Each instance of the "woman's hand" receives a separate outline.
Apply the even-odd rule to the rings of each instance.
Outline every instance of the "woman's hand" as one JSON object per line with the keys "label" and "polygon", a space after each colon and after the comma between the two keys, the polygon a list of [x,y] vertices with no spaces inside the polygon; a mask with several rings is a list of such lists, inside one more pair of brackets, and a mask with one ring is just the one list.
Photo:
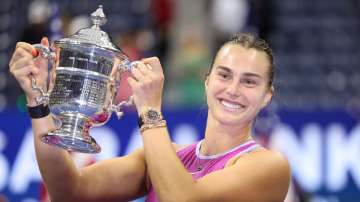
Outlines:
{"label": "woman's hand", "polygon": [[[48,68],[48,60],[41,57],[37,57],[38,53],[34,47],[30,44],[23,42],[18,42],[9,64],[10,71],[24,91],[26,96],[28,105],[33,106],[37,105],[35,99],[40,93],[32,89],[31,82],[31,75],[36,81],[38,86],[45,90],[47,86]],[[49,41],[45,36],[41,41],[41,45],[49,46]]]}
{"label": "woman's hand", "polygon": [[141,60],[131,72],[133,76],[128,78],[128,82],[133,92],[134,99],[134,103],[139,115],[144,110],[149,107],[154,108],[161,111],[162,95],[163,91],[164,77],[162,67],[158,58],[156,57],[152,57],[150,58],[146,58]]}

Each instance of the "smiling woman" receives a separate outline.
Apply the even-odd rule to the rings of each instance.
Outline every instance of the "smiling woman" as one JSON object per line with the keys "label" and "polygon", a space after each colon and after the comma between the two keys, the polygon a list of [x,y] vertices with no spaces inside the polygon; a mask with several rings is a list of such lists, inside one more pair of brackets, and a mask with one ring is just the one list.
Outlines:
{"label": "smiling woman", "polygon": [[[161,112],[164,77],[163,70],[158,58],[154,57],[142,59],[132,71],[128,81],[133,93],[135,107],[139,115],[139,127],[144,147],[126,156],[100,162],[78,170],[67,151],[44,144],[39,140],[42,134],[56,127],[51,116],[47,114],[41,117],[32,118],[32,122],[37,160],[43,179],[53,201],[127,201],[147,195],[147,202],[161,201],[166,202],[213,202],[241,201],[268,202],[276,202],[283,201],[288,189],[290,178],[290,169],[287,161],[281,154],[263,148],[253,140],[251,133],[254,120],[260,110],[269,103],[273,95],[273,62],[271,50],[264,41],[249,34],[240,34],[223,45],[217,53],[205,82],[206,97],[208,105],[208,114],[204,139],[187,146],[181,146],[173,144],[168,133],[166,121]],[[36,93],[31,89],[30,74],[36,77],[40,84],[47,80],[47,64],[40,61],[34,61],[31,52],[35,49],[29,44],[19,42],[10,62],[10,70],[26,93],[29,107],[37,107],[32,98],[36,97]],[[42,45],[48,45],[47,39],[42,39]]]}
{"label": "smiling woman", "polygon": [[[269,104],[272,98],[274,89],[272,84],[274,73],[272,52],[266,42],[250,34],[239,34],[223,45],[216,54],[205,82],[206,96],[208,107],[208,116],[205,134],[205,138],[199,142],[178,150],[176,154],[169,149],[170,142],[168,138],[167,131],[161,128],[142,132],[145,151],[145,159],[149,170],[148,172],[151,182],[150,191],[147,202],[163,201],[283,201],[288,189],[290,178],[290,170],[287,160],[280,154],[266,149],[257,144],[251,137],[253,121],[260,110]],[[180,198],[175,200],[175,196]]]}

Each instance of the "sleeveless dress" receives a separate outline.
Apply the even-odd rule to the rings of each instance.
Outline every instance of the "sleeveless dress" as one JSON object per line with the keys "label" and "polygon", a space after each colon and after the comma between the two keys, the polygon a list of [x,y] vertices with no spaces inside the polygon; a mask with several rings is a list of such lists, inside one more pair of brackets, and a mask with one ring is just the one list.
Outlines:
{"label": "sleeveless dress", "polygon": [[[251,140],[241,144],[232,149],[220,154],[213,155],[207,156],[200,154],[200,149],[202,140],[198,142],[190,145],[178,151],[177,155],[189,173],[192,175],[193,179],[198,179],[212,172],[223,169],[228,161],[229,160],[234,157],[239,156],[252,151],[261,146],[255,142],[256,141]],[[145,202],[158,202],[157,196],[155,191],[152,186],[151,186]]]}

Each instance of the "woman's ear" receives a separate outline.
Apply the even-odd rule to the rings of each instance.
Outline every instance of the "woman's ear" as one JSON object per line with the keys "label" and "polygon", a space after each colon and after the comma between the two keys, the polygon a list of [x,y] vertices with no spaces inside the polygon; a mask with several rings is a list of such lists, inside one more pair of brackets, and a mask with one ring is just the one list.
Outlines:
{"label": "woman's ear", "polygon": [[264,99],[264,101],[261,108],[263,108],[270,104],[271,101],[274,94],[274,88],[272,85],[269,90],[268,88],[268,91],[265,96]]}

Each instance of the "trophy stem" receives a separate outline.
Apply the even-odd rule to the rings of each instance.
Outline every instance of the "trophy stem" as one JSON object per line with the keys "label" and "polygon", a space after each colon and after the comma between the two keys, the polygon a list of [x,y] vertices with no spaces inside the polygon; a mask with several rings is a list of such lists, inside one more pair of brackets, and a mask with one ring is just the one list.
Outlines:
{"label": "trophy stem", "polygon": [[63,113],[58,117],[61,121],[62,124],[60,128],[49,132],[49,133],[42,136],[42,141],[48,144],[57,146],[65,149],[70,151],[74,151],[84,153],[99,153],[101,149],[94,139],[89,135],[89,130],[92,124],[90,120],[85,116],[79,113]]}

